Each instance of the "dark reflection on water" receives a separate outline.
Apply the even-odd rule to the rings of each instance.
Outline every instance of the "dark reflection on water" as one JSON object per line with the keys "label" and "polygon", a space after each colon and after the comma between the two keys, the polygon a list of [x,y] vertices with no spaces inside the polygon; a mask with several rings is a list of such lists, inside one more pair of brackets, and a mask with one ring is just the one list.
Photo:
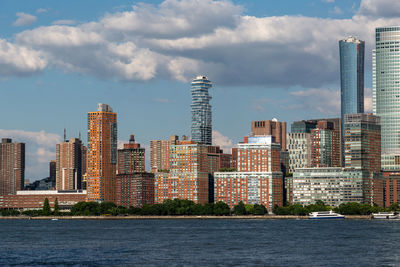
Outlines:
{"label": "dark reflection on water", "polygon": [[400,257],[397,252],[400,247],[400,221],[341,220],[337,221],[277,220],[124,220],[108,221],[66,220],[53,221],[21,220],[0,220],[0,266],[15,265],[28,265],[109,266],[152,265],[161,266],[204,265],[213,266],[218,265],[269,266],[400,266]]}

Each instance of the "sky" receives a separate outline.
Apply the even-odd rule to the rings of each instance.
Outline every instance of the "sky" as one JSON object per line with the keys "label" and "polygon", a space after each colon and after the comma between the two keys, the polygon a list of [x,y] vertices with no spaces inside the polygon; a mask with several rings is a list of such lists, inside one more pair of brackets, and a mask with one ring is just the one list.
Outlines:
{"label": "sky", "polygon": [[212,82],[213,142],[227,151],[251,132],[251,121],[276,118],[289,124],[297,120],[327,117],[338,117],[340,113],[340,89],[338,41],[348,36],[355,36],[366,41],[365,82],[365,110],[371,111],[371,53],[374,46],[374,32],[376,27],[400,25],[400,1],[396,0],[250,0],[167,0],[135,1],[117,0],[109,1],[87,0],[51,1],[1,0],[0,5],[0,115],[0,137],[26,143],[26,178],[32,181],[48,176],[48,162],[55,158],[55,145],[62,140],[65,127],[68,139],[82,134],[83,141],[87,143],[87,113],[97,109],[97,103],[108,103],[118,114],[118,140],[123,143],[133,134],[149,155],[149,141],[153,139],[166,139],[172,134],[190,136],[191,116],[190,81],[198,75],[206,75]]}

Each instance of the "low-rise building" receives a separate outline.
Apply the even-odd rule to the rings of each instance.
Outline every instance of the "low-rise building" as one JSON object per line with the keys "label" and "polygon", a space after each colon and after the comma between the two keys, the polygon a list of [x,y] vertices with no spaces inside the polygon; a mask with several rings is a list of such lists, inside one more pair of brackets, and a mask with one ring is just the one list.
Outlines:
{"label": "low-rise building", "polygon": [[84,202],[87,194],[86,190],[70,190],[66,191],[48,190],[34,190],[30,191],[17,191],[15,195],[0,195],[0,208],[21,209],[39,209],[43,208],[43,205],[46,198],[49,200],[49,205],[53,208],[56,198],[60,209],[70,209],[71,207],[79,202]]}
{"label": "low-rise building", "polygon": [[215,187],[214,191],[215,197],[215,201],[222,201],[229,205],[231,208],[238,204],[241,201],[246,204],[260,204],[265,206],[270,211],[275,205],[282,206],[283,204],[283,195],[282,172],[216,172],[214,175],[214,181]]}
{"label": "low-rise building", "polygon": [[125,174],[118,174],[116,184],[116,203],[118,206],[131,207],[142,207],[146,204],[150,205],[154,204],[154,173],[127,173]]}

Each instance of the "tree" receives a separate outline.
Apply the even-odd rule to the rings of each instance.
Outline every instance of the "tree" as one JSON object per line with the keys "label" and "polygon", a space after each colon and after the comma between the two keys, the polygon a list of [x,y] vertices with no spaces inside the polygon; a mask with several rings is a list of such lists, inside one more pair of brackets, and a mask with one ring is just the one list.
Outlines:
{"label": "tree", "polygon": [[45,216],[49,216],[51,213],[51,211],[48,198],[45,198],[43,208],[43,215]]}
{"label": "tree", "polygon": [[222,216],[223,215],[230,215],[230,210],[229,206],[225,203],[221,201],[220,201],[214,204],[214,215]]}
{"label": "tree", "polygon": [[54,215],[59,215],[59,205],[57,197],[55,200],[54,207]]}
{"label": "tree", "polygon": [[235,213],[233,214],[240,215],[245,215],[247,214],[245,205],[244,204],[241,200],[238,204],[239,205],[234,206],[233,212]]}

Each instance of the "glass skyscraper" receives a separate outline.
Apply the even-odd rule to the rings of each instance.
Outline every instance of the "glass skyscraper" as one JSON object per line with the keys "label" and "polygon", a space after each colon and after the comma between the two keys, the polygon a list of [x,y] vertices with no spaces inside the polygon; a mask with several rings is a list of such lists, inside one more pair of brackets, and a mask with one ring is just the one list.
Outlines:
{"label": "glass skyscraper", "polygon": [[341,140],[342,165],[344,165],[344,138],[343,140],[344,132],[344,118],[346,114],[355,114],[364,112],[364,64],[365,42],[357,39],[354,37],[349,37],[339,41],[340,63],[341,94]]}
{"label": "glass skyscraper", "polygon": [[381,133],[382,169],[387,171],[400,170],[400,50],[400,27],[382,27],[376,29],[376,47],[373,51],[373,113],[381,118]]}
{"label": "glass skyscraper", "polygon": [[207,145],[212,145],[212,115],[210,102],[211,98],[209,94],[208,89],[213,86],[206,76],[197,76],[193,81],[191,85],[192,102],[191,107],[192,118],[191,135],[192,140],[199,143]]}

